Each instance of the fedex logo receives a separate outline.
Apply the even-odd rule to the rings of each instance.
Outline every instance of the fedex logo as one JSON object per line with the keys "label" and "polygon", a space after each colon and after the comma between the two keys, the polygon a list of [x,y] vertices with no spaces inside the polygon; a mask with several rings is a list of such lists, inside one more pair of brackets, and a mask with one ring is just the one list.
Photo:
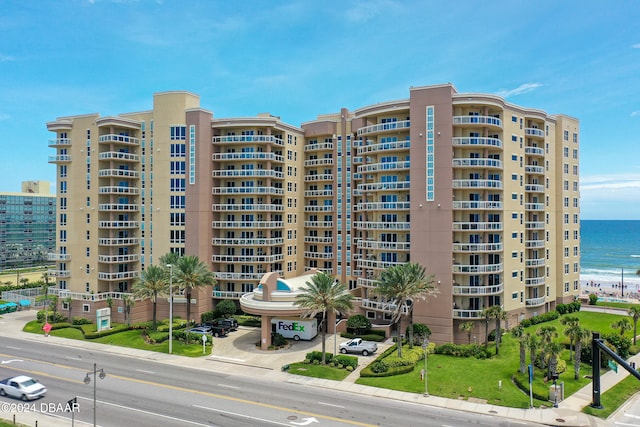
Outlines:
{"label": "fedex logo", "polygon": [[296,322],[293,322],[289,324],[279,320],[278,325],[278,329],[281,330],[287,330],[292,331],[303,332],[305,327]]}

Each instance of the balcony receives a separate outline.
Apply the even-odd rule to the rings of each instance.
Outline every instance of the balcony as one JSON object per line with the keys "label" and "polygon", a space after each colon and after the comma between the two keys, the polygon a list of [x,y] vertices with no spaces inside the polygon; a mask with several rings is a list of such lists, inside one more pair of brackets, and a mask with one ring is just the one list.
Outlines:
{"label": "balcony", "polygon": [[311,144],[305,145],[304,150],[305,152],[310,151],[316,151],[333,150],[333,143],[317,143],[315,144]]}
{"label": "balcony", "polygon": [[[361,307],[367,309],[378,311],[391,314],[396,312],[397,308],[397,304],[389,302],[381,302],[369,299],[364,299],[364,297],[361,301]],[[402,308],[402,314],[409,314],[409,308],[405,304]]]}
{"label": "balcony", "polygon": [[213,238],[211,243],[214,246],[269,246],[281,245],[285,242],[283,238],[239,238],[235,239],[223,238]]}
{"label": "balcony", "polygon": [[453,125],[460,126],[485,126],[498,128],[502,128],[502,122],[500,118],[490,116],[470,115],[465,116],[453,116]]}
{"label": "balcony", "polygon": [[103,169],[99,170],[99,177],[127,178],[140,178],[140,173],[134,170],[120,169]]}
{"label": "balcony", "polygon": [[333,237],[310,236],[309,236],[304,236],[304,242],[307,243],[332,243],[334,239]]}
{"label": "balcony", "polygon": [[114,186],[103,186],[99,188],[99,194],[121,194],[136,195],[140,194],[140,190],[136,187]]}
{"label": "balcony", "polygon": [[139,228],[140,224],[139,221],[98,221],[98,228],[111,229],[126,229]]}
{"label": "balcony", "polygon": [[484,244],[466,243],[453,243],[453,252],[459,253],[463,253],[490,252],[497,252],[503,250],[503,243],[488,243]]}
{"label": "balcony", "polygon": [[129,212],[135,212],[139,211],[139,204],[125,204],[113,203],[111,204],[98,204],[98,210],[102,212],[109,212],[111,211],[120,212],[124,211]]}
{"label": "balcony", "polygon": [[544,139],[545,135],[544,131],[542,129],[534,128],[525,128],[524,131],[525,132],[525,136],[540,139]]}
{"label": "balcony", "polygon": [[316,259],[334,259],[335,255],[334,253],[330,252],[331,253],[318,252],[308,251],[304,251],[304,256],[305,258]]}
{"label": "balcony", "polygon": [[370,153],[383,152],[388,152],[402,150],[406,150],[410,148],[410,140],[403,140],[401,141],[397,141],[382,143],[373,144],[362,146],[357,148],[357,154],[362,155]]}
{"label": "balcony", "polygon": [[499,231],[503,229],[503,224],[500,222],[453,222],[453,231]]}
{"label": "balcony", "polygon": [[498,180],[469,179],[453,179],[453,188],[456,189],[503,189],[503,182]]}
{"label": "balcony", "polygon": [[320,159],[315,159],[305,160],[304,162],[304,166],[306,167],[323,166],[331,165],[335,164],[333,158],[318,158]]}
{"label": "balcony", "polygon": [[525,266],[528,267],[541,267],[545,266],[545,260],[544,258],[540,258],[538,259],[526,259],[525,262]]}
{"label": "balcony", "polygon": [[538,248],[544,248],[545,246],[545,241],[543,240],[526,240],[525,243],[525,247],[529,249]]}
{"label": "balcony", "polygon": [[69,270],[48,270],[46,274],[50,277],[61,278],[67,278],[71,277],[71,274]]}
{"label": "balcony", "polygon": [[545,207],[543,203],[525,203],[525,210],[530,211],[544,211],[545,209]]}
{"label": "balcony", "polygon": [[304,221],[304,227],[311,228],[333,228],[335,222],[331,221]]}
{"label": "balcony", "polygon": [[273,229],[282,228],[284,225],[283,221],[212,221],[212,228],[216,229],[235,228],[243,228],[266,229]]}
{"label": "balcony", "polygon": [[125,263],[136,262],[140,260],[140,256],[137,254],[130,254],[126,255],[98,255],[98,262],[103,263]]}
{"label": "balcony", "polygon": [[110,134],[105,135],[101,135],[99,138],[99,143],[110,143],[123,144],[139,146],[139,139],[133,137],[122,135]]}
{"label": "balcony", "polygon": [[494,159],[488,158],[454,158],[452,162],[453,167],[466,168],[477,168],[496,169],[503,170],[503,165],[502,161]]}
{"label": "balcony", "polygon": [[544,175],[545,171],[543,166],[533,165],[526,165],[525,168],[525,172],[531,174],[535,174]]}
{"label": "balcony", "polygon": [[399,171],[406,170],[410,168],[410,161],[399,161],[397,162],[388,162],[368,164],[356,167],[359,174],[360,173],[385,172],[390,171]]}
{"label": "balcony", "polygon": [[315,175],[305,175],[304,177],[304,181],[306,182],[327,181],[333,181],[334,174],[317,174]]}
{"label": "balcony", "polygon": [[404,190],[408,190],[410,187],[410,182],[406,181],[402,181],[398,182],[383,182],[363,184],[357,184],[357,190],[361,192],[391,191]]}
{"label": "balcony", "polygon": [[229,135],[227,136],[216,136],[212,138],[212,144],[221,144],[244,143],[268,143],[277,145],[284,146],[284,140],[272,135]]}
{"label": "balcony", "polygon": [[331,205],[323,205],[321,206],[305,206],[304,208],[304,212],[333,212],[335,208]]}
{"label": "balcony", "polygon": [[484,319],[483,310],[467,310],[453,309],[453,315],[452,313],[453,318],[461,320],[465,319],[467,320],[472,319],[470,320],[478,319]]}
{"label": "balcony", "polygon": [[122,246],[139,245],[139,238],[98,238],[98,244],[104,246]]}
{"label": "balcony", "polygon": [[544,193],[544,186],[539,184],[526,184],[525,187],[525,192],[529,192],[527,193],[533,192],[540,193]]}
{"label": "balcony", "polygon": [[259,280],[263,277],[265,273],[240,273],[220,272],[216,272],[215,275],[218,280],[244,281],[245,280]]}
{"label": "balcony", "polygon": [[252,160],[272,161],[280,163],[284,163],[284,156],[278,155],[274,153],[268,152],[242,152],[238,153],[216,153],[212,154],[212,160],[215,161],[254,161]]}
{"label": "balcony", "polygon": [[498,285],[490,286],[453,286],[453,295],[458,296],[480,296],[501,294],[504,289],[503,283]]}
{"label": "balcony", "polygon": [[66,147],[71,146],[71,139],[67,138],[58,138],[56,139],[52,139],[48,140],[48,146],[51,147]]}
{"label": "balcony", "polygon": [[224,291],[214,290],[212,294],[212,297],[218,299],[239,299],[244,295],[251,292],[228,291]]}
{"label": "balcony", "polygon": [[69,261],[71,258],[70,254],[56,253],[48,253],[47,256],[47,260],[50,261]]}
{"label": "balcony", "polygon": [[525,278],[525,286],[530,287],[537,287],[545,284],[545,277],[533,277],[529,278]]}
{"label": "balcony", "polygon": [[402,251],[406,251],[410,250],[410,242],[391,242],[368,240],[362,239],[357,242],[356,247],[360,249],[383,250]]}
{"label": "balcony", "polygon": [[112,281],[121,280],[134,279],[139,277],[139,271],[128,271],[126,272],[98,272],[98,279],[101,280]]}
{"label": "balcony", "polygon": [[503,264],[501,263],[499,264],[470,265],[461,265],[459,264],[453,265],[453,270],[452,268],[454,274],[465,274],[488,273],[498,273],[503,271]]}
{"label": "balcony", "polygon": [[544,149],[539,147],[530,146],[526,146],[525,149],[525,153],[526,155],[544,157],[545,153]]}
{"label": "balcony", "polygon": [[222,255],[212,255],[211,261],[215,263],[270,263],[279,262],[284,259],[284,254],[278,254],[276,255],[264,255],[244,256]]}
{"label": "balcony", "polygon": [[544,230],[545,226],[545,223],[541,221],[529,221],[525,222],[525,229],[528,230]]}
{"label": "balcony", "polygon": [[71,162],[71,156],[66,154],[62,155],[48,156],[48,163],[64,163]]}
{"label": "balcony", "polygon": [[540,306],[545,304],[545,297],[540,297],[538,298],[527,298],[525,301],[526,306],[529,307],[535,307]]}
{"label": "balcony", "polygon": [[306,190],[308,191],[304,191],[304,197],[332,197],[333,195],[333,190]]}
{"label": "balcony", "polygon": [[368,203],[359,203],[355,206],[357,211],[361,211],[384,210],[391,210],[395,211],[402,210],[406,210],[410,209],[410,202],[372,202]]}
{"label": "balcony", "polygon": [[250,187],[212,187],[212,194],[216,195],[217,194],[223,195],[230,194],[258,194],[283,195],[285,191],[281,188],[269,187],[263,187],[254,186]]}
{"label": "balcony", "polygon": [[279,212],[283,211],[283,206],[279,204],[216,204],[212,204],[212,212],[229,211],[241,211],[264,212]]}
{"label": "balcony", "polygon": [[140,157],[136,154],[127,153],[125,152],[110,151],[108,152],[103,152],[99,154],[99,160],[113,160],[128,161],[135,162],[139,161]]}
{"label": "balcony", "polygon": [[503,203],[499,201],[454,201],[452,205],[453,209],[460,210],[501,210],[503,207]]}
{"label": "balcony", "polygon": [[357,263],[357,268],[369,268],[382,269],[386,269],[390,267],[404,264],[405,262],[380,261],[368,259],[359,259],[355,262]]}
{"label": "balcony", "polygon": [[378,133],[384,132],[393,131],[410,128],[410,120],[406,120],[404,121],[400,121],[384,123],[377,124],[357,129],[357,135],[359,136]]}
{"label": "balcony", "polygon": [[362,230],[410,230],[410,222],[385,222],[363,221],[354,221],[354,228]]}
{"label": "balcony", "polygon": [[258,177],[281,179],[284,178],[284,174],[278,171],[261,169],[250,169],[246,170],[212,170],[212,178],[235,178]]}
{"label": "balcony", "polygon": [[462,147],[492,147],[501,148],[503,144],[501,139],[488,137],[453,137],[452,142],[453,146]]}

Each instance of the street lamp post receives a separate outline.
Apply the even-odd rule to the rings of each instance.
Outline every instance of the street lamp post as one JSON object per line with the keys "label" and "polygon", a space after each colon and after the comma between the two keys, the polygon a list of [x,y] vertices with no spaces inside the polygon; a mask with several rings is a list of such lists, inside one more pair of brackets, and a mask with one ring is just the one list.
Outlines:
{"label": "street lamp post", "polygon": [[89,372],[85,375],[84,383],[88,385],[91,381],[90,375],[93,375],[94,379],[93,392],[93,426],[96,427],[96,401],[97,383],[96,378],[104,379],[106,376],[106,374],[102,368],[99,371],[99,376],[96,363],[94,364],[93,372]]}
{"label": "street lamp post", "polygon": [[173,320],[173,299],[172,282],[172,278],[173,264],[166,264],[170,271],[170,276],[169,291],[170,291],[169,304],[169,354],[172,354],[172,350]]}
{"label": "street lamp post", "polygon": [[425,397],[429,396],[428,389],[428,379],[427,381],[428,375],[427,371],[428,355],[428,346],[429,342],[428,338],[425,338],[422,347],[424,351],[424,374],[425,390],[424,395]]}
{"label": "street lamp post", "polygon": [[345,321],[348,319],[341,319],[335,323],[334,330],[334,357],[337,353],[337,328],[339,324],[343,321]]}

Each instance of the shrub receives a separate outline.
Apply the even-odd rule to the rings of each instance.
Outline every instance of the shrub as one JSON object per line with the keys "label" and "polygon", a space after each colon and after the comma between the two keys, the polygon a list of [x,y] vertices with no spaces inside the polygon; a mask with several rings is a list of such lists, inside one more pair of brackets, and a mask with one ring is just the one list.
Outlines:
{"label": "shrub", "polygon": [[338,364],[343,366],[344,367],[350,367],[354,370],[358,365],[358,358],[354,356],[342,355],[338,354],[340,355],[337,355],[333,358]]}
{"label": "shrub", "polygon": [[111,328],[112,329],[96,332],[85,332],[84,336],[85,336],[86,339],[94,339],[114,334],[118,333],[123,332],[130,329],[127,325],[120,325],[116,326]]}
{"label": "shrub", "polygon": [[523,319],[520,323],[521,326],[525,328],[534,325],[554,320],[560,317],[560,314],[556,311],[549,311],[551,312],[544,313],[537,316],[534,316],[528,319]]}
{"label": "shrub", "polygon": [[592,293],[593,294],[589,294],[589,305],[596,305],[598,300],[598,296],[597,295]]}
{"label": "shrub", "polygon": [[347,321],[347,329],[355,334],[360,334],[370,330],[371,326],[371,322],[369,320],[366,316],[358,314],[350,317]]}
{"label": "shrub", "polygon": [[383,373],[388,371],[388,367],[385,362],[381,361],[377,361],[373,363],[370,366],[371,371],[375,373]]}
{"label": "shrub", "polygon": [[281,334],[277,333],[273,335],[272,341],[272,345],[277,347],[281,347],[287,345],[287,341]]}
{"label": "shrub", "polygon": [[[66,322],[67,320],[66,316],[59,312],[41,310],[37,312],[37,316],[36,318],[38,322],[43,323],[46,318],[49,323],[57,323]],[[46,317],[45,315],[46,312]]]}
{"label": "shrub", "polygon": [[74,316],[71,323],[74,325],[81,325],[92,324],[93,322],[89,319],[81,317]]}
{"label": "shrub", "polygon": [[390,367],[411,366],[415,366],[418,362],[422,360],[424,356],[424,351],[419,347],[415,347],[412,349],[403,349],[403,356],[404,357],[400,358],[396,355],[391,355],[385,358],[384,361],[385,364]]}
{"label": "shrub", "polygon": [[615,351],[621,358],[626,360],[629,356],[629,353],[632,345],[632,341],[630,338],[616,334],[608,334],[603,336],[603,339],[611,346],[615,347]]}
{"label": "shrub", "polygon": [[[317,362],[316,361],[320,363],[322,360],[322,352],[320,351],[313,351],[311,352],[306,354],[305,360],[306,359],[308,359],[313,363]],[[325,353],[325,362],[330,364],[333,359],[333,354],[331,353]]]}
{"label": "shrub", "polygon": [[468,344],[460,345],[451,343],[447,343],[442,345],[435,347],[434,352],[438,354],[448,355],[458,357],[474,357],[477,359],[486,359],[491,357],[490,353],[488,349],[481,345],[475,344]]}
{"label": "shrub", "polygon": [[[413,345],[419,345],[424,342],[425,338],[429,338],[431,334],[431,330],[427,325],[416,323],[412,324],[413,334]],[[409,327],[407,327],[405,331],[405,336],[408,337],[410,336],[409,331]]]}
{"label": "shrub", "polygon": [[574,301],[574,302],[567,304],[558,304],[556,307],[556,311],[561,315],[567,314],[579,311],[581,307],[581,305],[579,301]]}
{"label": "shrub", "polygon": [[378,373],[373,372],[370,365],[362,370],[360,374],[362,378],[363,377],[386,377],[390,376],[399,375],[411,372],[414,370],[414,366],[389,367],[387,371]]}

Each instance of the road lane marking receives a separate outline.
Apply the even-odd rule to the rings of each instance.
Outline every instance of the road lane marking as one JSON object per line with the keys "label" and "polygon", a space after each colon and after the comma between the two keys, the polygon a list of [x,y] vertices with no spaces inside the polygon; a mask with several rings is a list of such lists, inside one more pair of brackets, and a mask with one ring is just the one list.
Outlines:
{"label": "road lane marking", "polygon": [[[180,418],[159,414],[153,412],[131,407],[126,406],[109,402],[103,401],[98,400],[99,403],[110,406],[131,411],[142,413],[147,415],[151,415],[167,419],[178,421],[181,423],[188,424],[205,427],[211,427],[211,424],[204,424]],[[93,399],[78,396],[78,398],[93,401]]]}
{"label": "road lane marking", "polygon": [[135,370],[138,372],[150,374],[155,374],[155,372],[153,371],[138,369]]}
{"label": "road lane marking", "polygon": [[232,361],[239,362],[243,362],[246,360],[242,359],[234,358],[219,356],[210,356],[211,359],[218,359]]}
{"label": "road lane marking", "polygon": [[217,412],[229,415],[231,415],[257,421],[284,426],[290,426],[290,424],[286,424],[281,422],[274,421],[262,418],[255,417],[243,414],[222,410],[220,409],[207,407],[194,404],[193,403],[192,407],[200,409],[208,410],[212,412]]}
{"label": "road lane marking", "polygon": [[233,389],[239,389],[237,390],[241,389],[240,387],[224,384],[222,384],[218,383],[217,385],[221,387]]}
{"label": "road lane marking", "polygon": [[83,359],[81,358],[67,356],[67,357],[64,358],[66,359],[78,361],[83,361]]}
{"label": "road lane marking", "polygon": [[322,402],[316,402],[320,405],[330,406],[331,407],[342,408],[344,409],[345,407],[341,405],[333,404]]}

